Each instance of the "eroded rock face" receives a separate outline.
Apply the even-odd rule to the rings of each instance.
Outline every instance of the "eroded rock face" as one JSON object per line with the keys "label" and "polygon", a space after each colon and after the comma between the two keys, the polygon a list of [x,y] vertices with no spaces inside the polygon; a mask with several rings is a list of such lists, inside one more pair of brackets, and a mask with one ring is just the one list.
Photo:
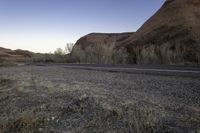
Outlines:
{"label": "eroded rock face", "polygon": [[[199,64],[200,62],[200,16],[199,18],[200,12],[200,0],[167,0],[158,12],[154,15],[137,31],[135,35],[122,42],[122,44],[126,44],[126,48],[128,49],[130,57],[128,58],[134,58],[136,63],[152,63],[175,64],[187,64],[185,63]],[[132,55],[136,55],[135,57],[131,57]],[[128,63],[133,63],[132,61]]]}
{"label": "eroded rock face", "polygon": [[[160,64],[200,64],[200,4],[200,0],[167,0],[162,7],[146,22],[142,26],[136,33],[129,34],[129,37],[127,36],[120,40],[113,39],[113,37],[108,37],[108,34],[104,36],[92,34],[84,37],[79,40],[76,44],[73,50],[73,54],[80,55],[75,51],[80,48],[83,56],[88,47],[94,51],[98,52],[98,50],[92,49],[92,46],[101,46],[101,44],[114,44],[114,52],[112,55],[112,59],[109,63],[129,63]],[[83,60],[83,62],[88,62],[93,63],[89,60]],[[122,59],[116,60],[119,57],[120,54]],[[99,63],[105,63],[104,61]],[[107,47],[103,49],[108,49]],[[92,56],[89,57],[93,58]],[[122,60],[124,61],[118,61]]]}

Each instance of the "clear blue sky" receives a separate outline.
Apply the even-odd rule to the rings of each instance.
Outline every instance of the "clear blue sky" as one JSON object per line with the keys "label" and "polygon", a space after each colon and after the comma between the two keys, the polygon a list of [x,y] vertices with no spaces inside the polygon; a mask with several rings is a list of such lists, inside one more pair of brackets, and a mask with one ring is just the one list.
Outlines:
{"label": "clear blue sky", "polygon": [[13,49],[25,49],[30,50],[36,52],[53,52],[57,48],[61,47],[64,48],[67,42],[75,42],[82,36],[92,32],[128,32],[135,31],[151,16],[161,7],[165,0],[0,0],[0,47],[5,47]]}

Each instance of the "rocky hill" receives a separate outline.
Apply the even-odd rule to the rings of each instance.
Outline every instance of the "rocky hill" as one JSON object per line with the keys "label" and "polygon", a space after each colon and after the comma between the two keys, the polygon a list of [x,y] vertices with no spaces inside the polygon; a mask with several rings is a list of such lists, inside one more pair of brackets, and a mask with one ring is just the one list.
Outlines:
{"label": "rocky hill", "polygon": [[0,47],[0,65],[6,63],[12,63],[16,62],[31,63],[62,63],[69,62],[70,60],[68,55],[59,55],[46,53],[35,53],[30,51],[17,49],[18,50],[13,50],[5,48]]}
{"label": "rocky hill", "polygon": [[130,56],[129,58],[130,63],[156,63],[173,64],[200,63],[200,4],[200,0],[167,0],[158,12],[154,15],[138,30],[134,36],[132,36],[120,44],[126,44],[126,48]]}
{"label": "rocky hill", "polygon": [[[91,36],[86,36],[77,42],[73,51],[73,55],[75,52],[78,56],[78,52],[75,50],[79,48],[83,50],[80,56],[85,55],[87,47],[92,47],[90,46],[93,42],[99,47],[102,42],[106,42],[108,39],[110,44],[114,44],[114,47],[112,49],[112,59],[109,63],[119,63],[126,62],[124,63],[153,64],[200,64],[200,4],[200,0],[167,0],[164,4],[158,11],[133,34],[129,34],[130,37],[125,38],[117,40],[110,42],[110,38],[100,38],[99,42],[96,40],[91,39],[90,43],[87,42]],[[120,55],[119,54],[123,57],[123,61],[117,59],[116,55]],[[86,60],[84,61],[90,62],[90,60]],[[104,62],[97,62],[100,63],[106,63]],[[94,39],[94,33],[92,37]],[[84,47],[84,49],[81,48]]]}

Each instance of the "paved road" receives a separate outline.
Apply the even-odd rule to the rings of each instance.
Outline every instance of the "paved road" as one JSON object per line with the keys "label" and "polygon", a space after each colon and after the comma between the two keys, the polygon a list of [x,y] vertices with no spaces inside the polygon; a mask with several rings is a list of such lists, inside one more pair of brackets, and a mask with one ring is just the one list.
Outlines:
{"label": "paved road", "polygon": [[[76,69],[96,70],[99,71],[118,72],[132,73],[141,74],[148,74],[159,75],[178,76],[185,76],[200,77],[200,66],[178,66],[160,65],[112,65],[94,64],[54,64],[53,66],[58,65],[56,66],[61,66],[65,68]],[[46,64],[36,64],[39,65],[48,65]]]}

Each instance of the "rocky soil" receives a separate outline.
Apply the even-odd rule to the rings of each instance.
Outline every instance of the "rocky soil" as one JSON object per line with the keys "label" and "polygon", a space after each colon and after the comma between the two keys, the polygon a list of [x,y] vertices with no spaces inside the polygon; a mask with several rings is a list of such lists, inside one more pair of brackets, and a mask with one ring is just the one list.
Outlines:
{"label": "rocky soil", "polygon": [[13,67],[0,67],[0,132],[5,133],[20,132],[38,132],[77,133],[84,132],[91,133],[95,132],[124,133],[142,133],[146,132],[159,133],[200,133],[200,125],[200,79],[196,77],[162,76],[139,74],[135,74],[108,72],[89,70],[70,69],[59,66],[17,66]]}

